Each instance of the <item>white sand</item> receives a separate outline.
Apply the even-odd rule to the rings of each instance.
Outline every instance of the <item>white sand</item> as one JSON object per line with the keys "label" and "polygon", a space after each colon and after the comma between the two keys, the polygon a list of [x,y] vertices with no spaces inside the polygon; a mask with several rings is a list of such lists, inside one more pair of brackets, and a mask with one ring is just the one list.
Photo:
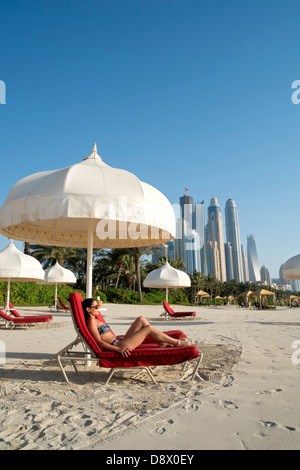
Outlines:
{"label": "white sand", "polygon": [[[105,319],[116,333],[123,334],[135,317],[143,313],[159,330],[182,329],[204,354],[203,366],[200,370],[205,381],[196,378],[194,382],[183,380],[192,371],[182,372],[180,365],[173,368],[160,368],[156,375],[158,385],[151,384],[147,375],[134,372],[116,373],[110,384],[104,388],[103,383],[107,370],[94,366],[77,374],[68,365],[67,369],[71,384],[65,383],[57,364],[48,362],[49,357],[73,340],[75,336],[70,316],[64,313],[56,313],[50,327],[8,330],[0,327],[0,339],[6,346],[6,362],[0,366],[0,449],[97,449],[113,450],[150,449],[190,450],[203,449],[300,449],[300,423],[299,386],[300,366],[292,362],[292,354],[297,352],[292,346],[293,342],[300,339],[300,308],[279,308],[275,311],[261,311],[222,307],[196,308],[197,316],[195,320],[163,321],[158,315],[163,311],[160,306],[108,305]],[[48,313],[48,309],[20,309],[20,313]]]}

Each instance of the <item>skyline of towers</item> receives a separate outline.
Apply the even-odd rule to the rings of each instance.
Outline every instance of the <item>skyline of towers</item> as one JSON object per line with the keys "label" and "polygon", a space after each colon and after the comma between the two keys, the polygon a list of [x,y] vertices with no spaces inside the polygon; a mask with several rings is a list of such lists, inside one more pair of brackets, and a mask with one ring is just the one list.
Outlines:
{"label": "skyline of towers", "polygon": [[186,265],[186,270],[190,275],[196,270],[204,275],[211,274],[218,278],[222,283],[228,280],[235,279],[239,282],[244,282],[255,279],[254,283],[261,279],[259,270],[254,235],[247,236],[247,252],[241,243],[237,208],[234,200],[230,198],[226,201],[225,212],[226,241],[224,235],[224,228],[221,208],[215,195],[211,198],[207,211],[207,221],[205,225],[205,212],[204,201],[194,204],[193,197],[188,194],[189,187],[186,187],[184,195],[179,198],[179,212],[176,224],[176,237],[169,245],[174,256],[183,259]]}

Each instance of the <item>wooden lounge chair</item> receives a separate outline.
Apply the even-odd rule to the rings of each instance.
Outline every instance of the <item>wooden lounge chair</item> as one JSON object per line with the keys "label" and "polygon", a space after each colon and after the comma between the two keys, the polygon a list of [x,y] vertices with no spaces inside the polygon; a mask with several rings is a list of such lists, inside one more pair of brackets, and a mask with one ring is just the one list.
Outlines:
{"label": "wooden lounge chair", "polygon": [[48,316],[46,316],[43,318],[36,316],[25,316],[13,317],[8,315],[1,310],[0,311],[0,319],[4,320],[5,322],[6,327],[10,327],[13,328],[17,325],[27,325],[39,323],[48,323],[50,320]]}
{"label": "wooden lounge chair", "polygon": [[[52,357],[51,360],[57,360],[60,368],[66,381],[69,382],[62,361],[71,361],[76,372],[78,372],[76,365],[77,360],[81,362],[94,360],[101,367],[110,369],[105,385],[109,382],[112,376],[117,369],[145,368],[154,383],[156,382],[151,369],[152,366],[158,366],[179,364],[197,358],[197,361],[192,376],[193,381],[202,360],[202,354],[200,354],[195,346],[191,345],[180,347],[160,348],[154,343],[144,344],[132,351],[130,357],[123,357],[120,353],[112,351],[104,350],[98,346],[87,327],[82,308],[82,296],[78,293],[71,293],[68,299],[71,310],[70,310],[77,336],[75,340]],[[72,348],[81,343],[89,352],[74,351]]]}
{"label": "wooden lounge chair", "polygon": [[166,301],[163,301],[164,312],[160,315],[167,315],[169,319],[170,318],[189,317],[194,317],[196,316],[196,312],[191,311],[175,312]]}
{"label": "wooden lounge chair", "polygon": [[61,298],[62,297],[58,297],[58,301],[60,305],[61,309],[65,309],[65,311],[70,311],[70,310],[69,306],[66,305]]}
{"label": "wooden lounge chair", "polygon": [[21,318],[22,317],[27,319],[31,318],[33,319],[40,318],[38,319],[43,319],[46,317],[50,320],[54,319],[52,315],[31,315],[33,316],[25,315],[21,316],[16,310],[13,306],[10,300],[9,303],[9,308],[10,314],[17,318]]}

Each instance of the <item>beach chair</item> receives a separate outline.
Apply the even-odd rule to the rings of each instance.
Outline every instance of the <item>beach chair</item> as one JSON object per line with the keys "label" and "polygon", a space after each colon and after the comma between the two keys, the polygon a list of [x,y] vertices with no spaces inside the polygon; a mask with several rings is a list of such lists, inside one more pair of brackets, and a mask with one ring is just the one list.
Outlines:
{"label": "beach chair", "polygon": [[172,318],[189,317],[193,317],[193,319],[196,315],[196,312],[191,311],[175,312],[166,301],[163,301],[164,312],[160,315],[162,316],[167,315],[168,318]]}
{"label": "beach chair", "polygon": [[[154,366],[166,366],[184,363],[193,359],[197,359],[192,376],[192,381],[196,375],[203,356],[198,351],[194,345],[190,345],[181,347],[159,348],[153,343],[144,344],[132,351],[130,357],[123,357],[120,353],[112,351],[104,350],[98,346],[87,327],[82,308],[82,296],[78,293],[71,293],[68,299],[70,307],[71,315],[77,336],[75,340],[52,357],[51,360],[57,360],[65,380],[69,383],[62,361],[70,361],[77,373],[76,362],[96,361],[100,367],[111,369],[104,385],[108,384],[115,371],[122,369],[142,368],[147,371],[153,383],[156,383],[151,367]],[[72,349],[79,344],[83,345],[87,352],[75,351]]]}
{"label": "beach chair", "polygon": [[52,305],[49,306],[50,309],[55,308],[53,309],[60,310],[65,310],[63,306],[59,305],[58,306],[58,301],[55,301],[55,296],[52,296],[51,299],[52,301]]}
{"label": "beach chair", "polygon": [[17,325],[22,325],[26,326],[38,323],[47,323],[50,321],[48,315],[43,318],[36,316],[25,316],[13,317],[9,315],[8,315],[1,310],[0,311],[0,320],[4,320],[6,325],[4,326],[13,328]]}
{"label": "beach chair", "polygon": [[25,315],[21,316],[16,310],[12,304],[10,300],[9,303],[9,308],[10,314],[17,318],[21,318],[22,317],[27,319],[31,318],[34,319],[39,318],[43,319],[46,317],[50,319],[48,320],[52,320],[53,318],[53,316],[51,315],[31,315],[33,316]]}
{"label": "beach chair", "polygon": [[69,306],[66,305],[61,298],[62,297],[58,297],[58,301],[60,305],[61,310],[62,309],[65,309],[65,311],[70,311],[70,310]]}

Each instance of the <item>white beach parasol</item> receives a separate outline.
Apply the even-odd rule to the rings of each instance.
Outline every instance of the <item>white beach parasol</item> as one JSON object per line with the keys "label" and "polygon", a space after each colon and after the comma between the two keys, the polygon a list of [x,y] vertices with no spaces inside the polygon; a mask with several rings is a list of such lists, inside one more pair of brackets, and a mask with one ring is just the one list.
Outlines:
{"label": "white beach parasol", "polygon": [[286,279],[290,279],[299,280],[300,278],[300,255],[296,255],[285,262],[282,267],[283,277]]}
{"label": "white beach parasol", "polygon": [[57,311],[57,288],[59,284],[72,284],[76,283],[76,278],[72,271],[62,267],[56,260],[56,264],[49,269],[45,270],[45,274],[44,279],[42,283],[45,284],[55,284],[55,311]]}
{"label": "white beach parasol", "polygon": [[9,309],[10,291],[10,285],[11,281],[25,282],[40,281],[44,279],[44,270],[38,260],[31,256],[25,254],[16,248],[12,240],[11,243],[4,249],[0,253],[0,280],[8,282],[7,290],[6,309]]}
{"label": "white beach parasol", "polygon": [[161,267],[149,273],[143,282],[144,287],[153,288],[166,288],[166,301],[168,301],[168,292],[169,288],[191,287],[191,281],[189,275],[182,271],[174,268],[167,262]]}
{"label": "white beach parasol", "polygon": [[31,175],[17,182],[10,190],[0,212],[0,233],[13,239],[49,245],[87,248],[87,284],[86,293],[89,298],[92,294],[92,248],[134,247],[155,245],[166,242],[175,235],[175,217],[173,208],[165,196],[155,188],[141,181],[134,175],[127,171],[113,168],[104,163],[97,153],[96,143],[93,152],[82,161],[69,167],[53,171],[47,171]]}

